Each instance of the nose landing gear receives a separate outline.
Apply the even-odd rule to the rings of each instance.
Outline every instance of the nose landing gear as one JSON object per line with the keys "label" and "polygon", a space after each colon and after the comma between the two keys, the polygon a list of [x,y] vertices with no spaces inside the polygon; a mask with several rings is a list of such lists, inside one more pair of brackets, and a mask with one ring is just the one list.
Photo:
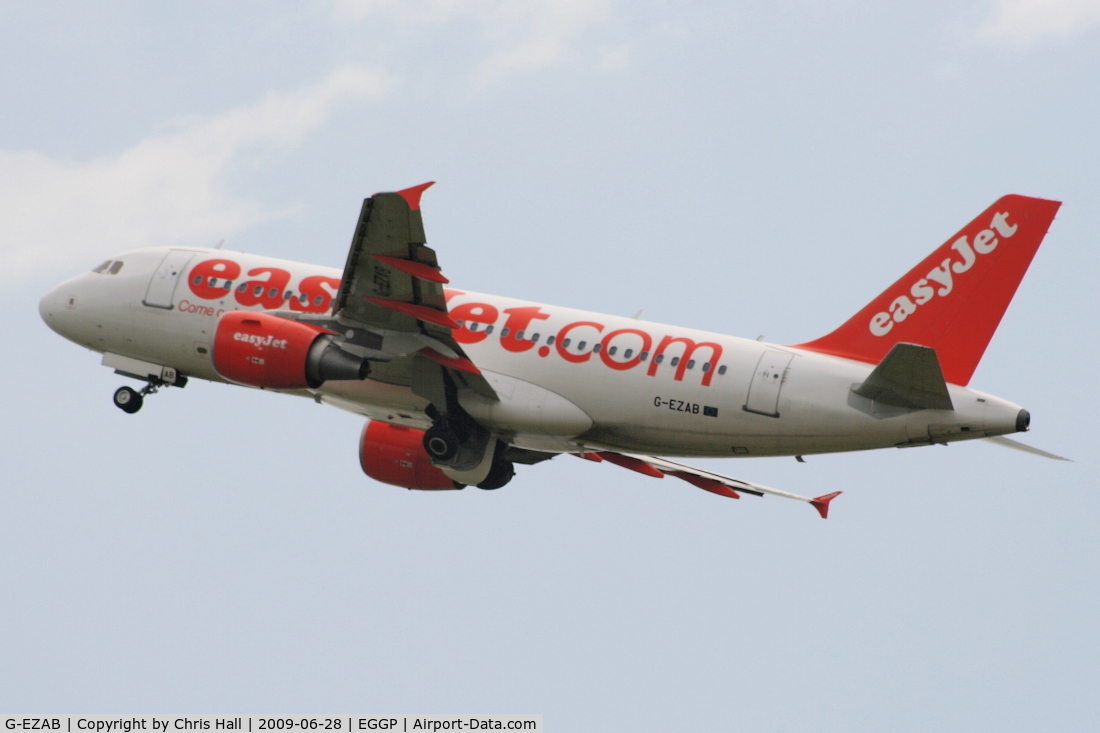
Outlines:
{"label": "nose landing gear", "polygon": [[127,386],[123,386],[117,389],[113,396],[113,401],[116,407],[129,414],[134,414],[142,408],[145,396],[156,393],[162,387],[168,386],[185,387],[187,380],[185,376],[176,374],[174,382],[169,383],[159,379],[149,379],[144,387],[139,391]]}
{"label": "nose landing gear", "polygon": [[116,390],[113,396],[113,401],[115,406],[127,413],[132,414],[140,410],[143,404],[143,395],[137,391],[128,386],[122,386]]}

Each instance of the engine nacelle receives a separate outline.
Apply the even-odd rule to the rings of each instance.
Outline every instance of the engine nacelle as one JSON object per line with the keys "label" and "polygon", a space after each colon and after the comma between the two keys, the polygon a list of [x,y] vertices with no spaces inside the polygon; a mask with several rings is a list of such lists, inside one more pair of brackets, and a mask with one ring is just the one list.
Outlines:
{"label": "engine nacelle", "polygon": [[378,481],[410,489],[433,490],[457,489],[462,487],[448,477],[432,463],[422,444],[424,431],[372,420],[367,422],[361,435],[359,456],[362,469],[368,476]]}
{"label": "engine nacelle", "polygon": [[219,319],[214,339],[213,364],[219,375],[234,382],[263,388],[286,389],[316,388],[329,380],[362,380],[370,370],[367,361],[343,350],[333,341],[333,333],[319,327],[267,314],[248,311],[230,311]]}

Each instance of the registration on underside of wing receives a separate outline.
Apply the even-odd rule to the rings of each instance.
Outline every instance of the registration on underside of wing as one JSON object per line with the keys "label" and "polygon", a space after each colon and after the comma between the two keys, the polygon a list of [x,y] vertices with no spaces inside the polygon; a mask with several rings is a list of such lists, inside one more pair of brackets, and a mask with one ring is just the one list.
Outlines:
{"label": "registration on underside of wing", "polygon": [[[365,199],[352,240],[340,287],[333,304],[333,315],[343,324],[362,327],[389,338],[382,343],[402,344],[396,360],[371,372],[375,379],[411,384],[441,370],[415,366],[416,359],[424,359],[440,367],[459,388],[468,387],[486,396],[495,397],[494,392],[452,336],[452,330],[458,326],[449,315],[443,289],[448,280],[441,272],[435,251],[427,246],[420,206],[421,195],[432,182],[393,193],[380,193]],[[435,393],[439,385],[421,390]]]}
{"label": "registration on underside of wing", "polygon": [[594,451],[574,455],[594,461],[606,461],[637,472],[657,478],[673,476],[712,493],[735,499],[740,498],[739,492],[759,496],[769,494],[806,502],[812,505],[823,518],[827,518],[829,503],[842,492],[836,492],[811,498],[681,464],[658,457],[608,451]]}

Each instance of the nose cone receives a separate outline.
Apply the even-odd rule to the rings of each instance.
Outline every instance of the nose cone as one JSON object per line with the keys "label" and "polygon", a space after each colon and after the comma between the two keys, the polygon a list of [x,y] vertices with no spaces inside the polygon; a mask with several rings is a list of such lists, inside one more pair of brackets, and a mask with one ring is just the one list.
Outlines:
{"label": "nose cone", "polygon": [[56,325],[58,317],[57,314],[60,308],[63,297],[59,292],[60,286],[51,290],[40,300],[39,307],[39,312],[42,319],[52,330],[59,331]]}
{"label": "nose cone", "polygon": [[39,305],[39,310],[41,318],[53,331],[70,340],[76,340],[78,327],[77,296],[71,281],[67,281],[52,289],[41,298]]}

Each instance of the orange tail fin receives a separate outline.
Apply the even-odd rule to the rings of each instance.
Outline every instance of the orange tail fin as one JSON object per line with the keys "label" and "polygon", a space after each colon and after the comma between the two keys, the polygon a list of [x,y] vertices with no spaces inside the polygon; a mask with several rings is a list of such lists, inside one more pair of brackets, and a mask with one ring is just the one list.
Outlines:
{"label": "orange tail fin", "polygon": [[996,202],[831,334],[795,347],[872,363],[879,363],[896,343],[905,342],[935,348],[946,381],[960,385],[967,385],[1059,207],[1060,202],[1009,194]]}

